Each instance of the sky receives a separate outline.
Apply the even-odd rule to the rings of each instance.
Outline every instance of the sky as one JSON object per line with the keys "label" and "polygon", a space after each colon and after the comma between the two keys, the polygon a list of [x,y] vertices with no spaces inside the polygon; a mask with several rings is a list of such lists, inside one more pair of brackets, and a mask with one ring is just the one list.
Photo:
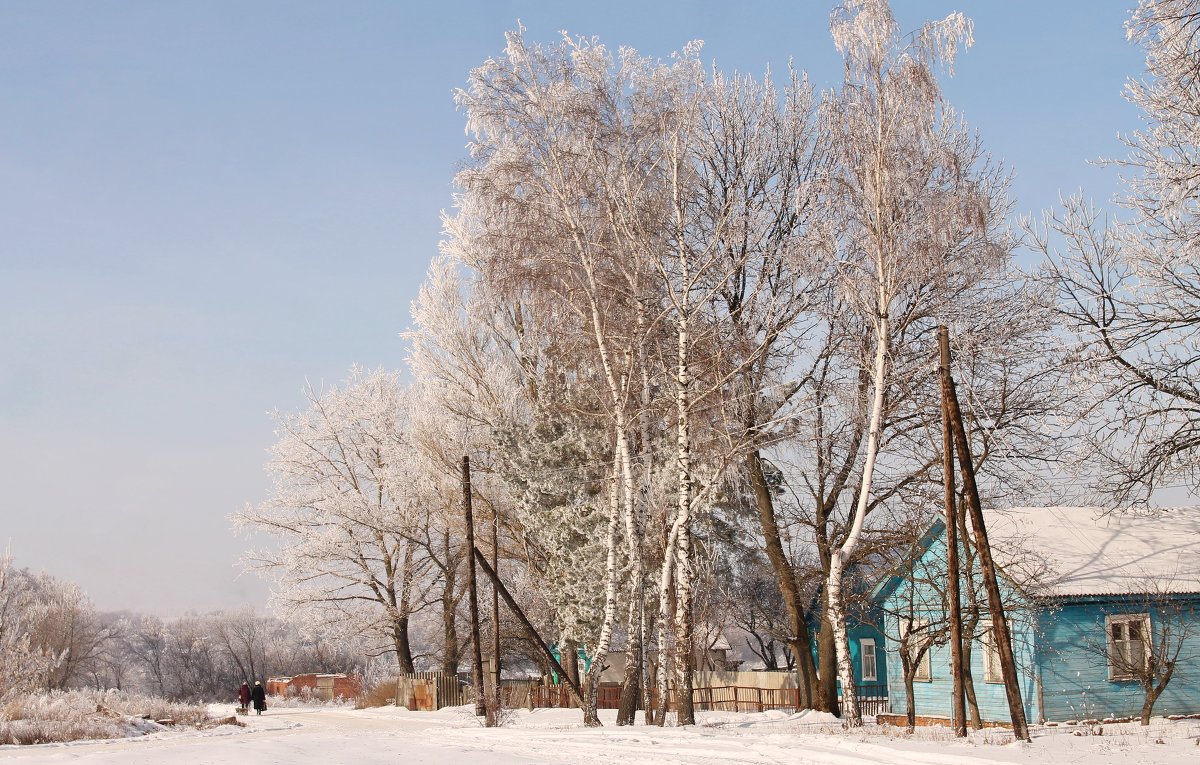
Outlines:
{"label": "sky", "polygon": [[[24,2],[0,0],[0,540],[19,564],[80,584],[100,608],[173,614],[265,604],[267,589],[255,574],[241,574],[237,559],[252,542],[233,533],[228,514],[265,498],[271,483],[263,468],[274,437],[268,411],[301,408],[304,383],[331,384],[345,378],[351,366],[402,368],[410,307],[440,239],[440,212],[453,206],[453,173],[466,157],[464,122],[452,99],[472,68],[502,51],[505,31],[523,22],[529,40],[553,42],[562,29],[663,59],[692,39],[704,40],[704,56],[724,71],[807,70],[818,89],[837,86],[842,66],[827,32],[831,0],[740,3],[732,0],[572,2],[188,2]],[[1142,54],[1125,40],[1122,26],[1132,0],[995,1],[895,0],[893,9],[905,30],[959,9],[975,21],[975,46],[964,53],[943,92],[1013,176],[1014,212],[1039,212],[1080,188],[1102,203],[1120,190],[1115,171],[1087,161],[1124,154],[1117,134],[1138,128],[1138,112],[1121,97],[1123,84],[1142,70]]]}

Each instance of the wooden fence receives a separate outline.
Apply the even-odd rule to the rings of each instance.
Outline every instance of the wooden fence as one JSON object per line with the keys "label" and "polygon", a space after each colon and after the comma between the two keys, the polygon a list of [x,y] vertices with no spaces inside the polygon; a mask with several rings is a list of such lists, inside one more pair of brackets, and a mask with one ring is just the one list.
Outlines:
{"label": "wooden fence", "polygon": [[456,675],[445,674],[440,672],[420,672],[401,676],[397,680],[396,706],[403,706],[415,711],[432,711],[450,706],[458,706],[472,702],[474,698],[473,690]]}
{"label": "wooden fence", "polygon": [[[771,710],[797,711],[799,706],[799,691],[794,688],[767,688],[729,685],[693,688],[693,702],[697,710],[741,712],[761,712]],[[420,711],[433,711],[444,707],[468,704],[474,701],[473,688],[457,676],[434,672],[422,672],[399,677],[397,689],[397,705]],[[503,704],[508,707],[569,708],[575,705],[565,684],[549,685],[534,681],[505,681],[502,685]],[[886,684],[861,685],[857,690],[861,715],[886,714],[889,710]],[[597,709],[615,709],[619,707],[621,692],[620,683],[602,683],[597,691]],[[651,704],[657,705],[657,689],[650,689]],[[667,704],[671,710],[676,707],[673,690]]]}
{"label": "wooden fence", "polygon": [[[797,688],[762,688],[746,686],[714,686],[693,688],[693,704],[697,710],[746,712],[761,712],[770,710],[799,711],[799,693]],[[863,685],[858,688],[858,697],[861,715],[873,715],[886,713],[890,710],[886,684]],[[676,706],[673,690],[668,698],[668,709],[674,710]],[[657,705],[658,689],[650,689],[651,703]]]}
{"label": "wooden fence", "polygon": [[[536,684],[531,689],[531,706],[535,708],[568,708],[576,706],[566,685],[554,685]],[[597,709],[615,709],[619,708],[621,693],[621,685],[616,683],[603,683],[598,687],[597,698]]]}
{"label": "wooden fence", "polygon": [[857,689],[860,715],[876,715],[890,713],[890,708],[888,696],[888,688],[886,684],[862,684]]}

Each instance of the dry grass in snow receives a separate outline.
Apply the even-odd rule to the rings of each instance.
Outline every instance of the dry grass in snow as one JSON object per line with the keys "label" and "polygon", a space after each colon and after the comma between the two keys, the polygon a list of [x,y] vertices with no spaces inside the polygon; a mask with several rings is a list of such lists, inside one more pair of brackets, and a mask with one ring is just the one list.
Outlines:
{"label": "dry grass in snow", "polygon": [[[108,739],[132,737],[165,730],[168,725],[199,726],[209,721],[205,707],[170,702],[163,699],[114,691],[88,691],[74,690],[36,693],[11,699],[0,705],[0,744],[29,744],[58,743],[89,739]],[[156,721],[171,721],[165,725]]]}

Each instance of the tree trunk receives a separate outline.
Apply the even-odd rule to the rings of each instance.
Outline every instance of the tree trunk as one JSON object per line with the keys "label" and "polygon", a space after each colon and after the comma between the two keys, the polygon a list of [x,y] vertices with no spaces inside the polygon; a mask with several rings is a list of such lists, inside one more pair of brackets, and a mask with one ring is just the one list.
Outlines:
{"label": "tree trunk", "polygon": [[573,640],[563,640],[560,655],[562,659],[562,664],[565,676],[572,682],[578,685],[580,680],[580,674],[578,654],[578,643]]}
{"label": "tree trunk", "polygon": [[692,470],[690,445],[690,372],[688,362],[688,317],[685,297],[680,320],[678,336],[677,398],[677,533],[676,544],[666,551],[666,555],[675,557],[675,642],[674,665],[676,683],[677,725],[695,725],[695,719],[692,696],[693,676],[693,652],[691,545]]}
{"label": "tree trunk", "polygon": [[685,564],[684,559],[690,557],[690,548],[685,548],[681,545],[678,551],[680,572],[677,578],[679,585],[677,589],[676,610],[675,672],[677,695],[677,713],[676,724],[680,726],[695,724],[695,715],[693,701],[693,657],[694,647],[693,643],[692,606],[693,596],[690,572],[683,570],[685,566],[690,570],[690,559]]}
{"label": "tree trunk", "polygon": [[[980,618],[978,603],[972,594],[968,601],[967,613],[963,626],[963,633],[966,638],[963,642],[963,655],[964,669],[963,678],[969,721],[973,730],[983,730],[983,724],[973,683],[973,675],[971,669],[973,665],[973,646],[971,638],[976,632]],[[959,531],[958,536],[962,543],[967,566],[965,578],[973,594],[974,590],[972,583],[973,561],[966,522],[966,514],[960,504],[955,520]]]}
{"label": "tree trunk", "polygon": [[400,672],[406,674],[411,674],[415,671],[409,635],[409,617],[400,617],[395,620],[392,628],[394,648],[396,652],[398,665]]}
{"label": "tree trunk", "polygon": [[624,517],[626,540],[631,566],[629,577],[629,600],[626,623],[627,644],[626,651],[626,661],[622,682],[622,690],[616,723],[618,726],[634,724],[643,689],[642,678],[644,655],[644,636],[643,615],[645,587],[645,566],[642,549],[642,528],[634,499],[633,467],[628,437],[623,433],[618,433],[618,456],[624,506]]}
{"label": "tree trunk", "polygon": [[456,594],[457,578],[457,566],[450,553],[449,535],[447,531],[444,540],[444,549],[446,557],[446,566],[444,574],[444,582],[441,595],[442,617],[443,649],[441,671],[446,674],[457,674],[460,657],[457,630],[457,598]]}
{"label": "tree trunk", "polygon": [[658,590],[659,601],[657,631],[658,645],[657,674],[658,700],[655,723],[660,726],[665,726],[666,713],[669,707],[669,698],[671,667],[671,656],[670,637],[673,620],[673,608],[674,596],[673,577],[676,558],[674,552],[678,531],[678,518],[668,531]]}
{"label": "tree trunk", "polygon": [[[636,712],[640,704],[642,692],[641,685],[641,665],[643,661],[641,642],[631,637],[629,647],[626,652],[626,664],[624,670],[622,682],[622,689],[616,722],[617,726],[632,725],[636,722]],[[630,603],[630,611],[636,610],[636,603]],[[635,633],[636,625],[631,624],[631,636]],[[637,618],[631,614],[630,619],[631,623]]]}
{"label": "tree trunk", "polygon": [[[964,641],[963,655],[964,667],[964,688],[968,718],[971,728],[976,731],[984,729],[973,682],[973,676],[970,670],[972,663],[972,650],[970,641]],[[975,626],[972,626],[966,634],[973,634]]]}
{"label": "tree trunk", "polygon": [[964,698],[963,636],[960,603],[959,549],[957,515],[957,501],[954,476],[954,447],[949,405],[950,359],[948,332],[944,326],[939,328],[939,368],[942,392],[942,441],[944,504],[944,514],[946,522],[947,556],[947,598],[949,606],[949,636],[951,651],[952,700],[952,721],[956,737],[966,737],[966,716]]}
{"label": "tree trunk", "polygon": [[795,658],[799,703],[802,708],[815,708],[818,693],[816,671],[813,661],[809,631],[801,595],[797,584],[794,570],[784,551],[775,513],[773,498],[762,469],[760,453],[756,450],[745,457],[754,492],[764,539],[765,549],[779,585],[788,619],[791,638],[788,642]]}
{"label": "tree trunk", "polygon": [[1148,726],[1151,718],[1154,705],[1157,699],[1158,694],[1151,690],[1147,690],[1140,715],[1140,724],[1143,726]]}
{"label": "tree trunk", "polygon": [[600,679],[611,643],[616,614],[619,570],[617,559],[619,533],[623,514],[621,510],[621,499],[622,471],[619,453],[614,462],[612,491],[609,500],[609,513],[606,543],[605,597],[601,630],[591,656],[591,663],[586,675],[586,682],[583,686],[584,716],[585,726],[599,726],[597,711],[597,697]]}
{"label": "tree trunk", "polygon": [[[853,677],[848,631],[846,626],[842,588],[844,571],[852,560],[860,540],[869,506],[870,491],[881,440],[884,401],[887,384],[887,350],[890,344],[887,293],[881,284],[878,293],[875,337],[876,343],[872,380],[873,392],[868,421],[868,435],[862,475],[855,508],[845,540],[832,554],[826,588],[827,610],[833,631],[837,653],[838,673],[842,689],[842,708],[843,718],[849,727],[860,727],[862,723]],[[884,269],[884,262],[881,256],[877,262],[881,274]]]}
{"label": "tree trunk", "polygon": [[[492,585],[492,609],[491,618],[493,634],[492,639],[492,684],[493,698],[492,717],[497,718],[501,706],[502,678],[501,655],[501,629],[498,588]],[[493,505],[492,534],[491,538],[492,568],[498,573],[498,561],[499,555],[498,544],[499,522],[498,513]],[[494,718],[494,724],[499,724],[499,720]]]}
{"label": "tree trunk", "polygon": [[823,611],[820,631],[818,637],[818,651],[819,669],[818,680],[820,687],[820,695],[824,697],[825,703],[824,711],[840,716],[840,707],[838,703],[837,687],[836,649],[832,624],[828,618],[828,609],[827,604]]}
{"label": "tree trunk", "polygon": [[906,732],[913,733],[915,729],[915,694],[914,685],[915,667],[906,661],[903,670],[903,677],[905,690],[906,706]]}
{"label": "tree trunk", "polygon": [[842,719],[851,728],[863,725],[857,702],[857,696],[854,682],[848,632],[841,589],[843,575],[841,555],[835,555],[832,561],[832,566],[828,576],[827,599],[830,623],[832,628],[836,649],[837,667],[837,675],[841,690]]}

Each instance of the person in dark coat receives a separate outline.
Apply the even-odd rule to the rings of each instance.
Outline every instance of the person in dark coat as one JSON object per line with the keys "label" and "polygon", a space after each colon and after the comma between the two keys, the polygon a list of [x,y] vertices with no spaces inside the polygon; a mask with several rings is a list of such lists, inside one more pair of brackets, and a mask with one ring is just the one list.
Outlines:
{"label": "person in dark coat", "polygon": [[259,681],[256,681],[254,687],[251,691],[251,697],[257,714],[261,715],[266,708],[266,704],[265,700],[266,696],[265,690]]}
{"label": "person in dark coat", "polygon": [[245,711],[248,707],[251,700],[251,690],[247,682],[243,682],[238,691],[238,699],[241,710]]}

